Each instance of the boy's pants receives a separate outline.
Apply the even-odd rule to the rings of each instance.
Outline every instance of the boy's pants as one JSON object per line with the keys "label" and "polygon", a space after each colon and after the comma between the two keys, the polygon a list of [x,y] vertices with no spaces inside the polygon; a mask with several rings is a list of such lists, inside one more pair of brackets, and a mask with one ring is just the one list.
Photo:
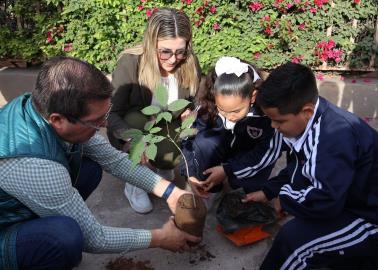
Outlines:
{"label": "boy's pants", "polygon": [[313,269],[321,267],[328,267],[331,269],[359,269],[363,270],[372,269],[378,269],[378,226],[370,223],[349,213],[346,212],[332,219],[316,220],[307,220],[295,218],[284,225],[276,237],[270,250],[263,262],[260,269],[267,270],[282,269]]}
{"label": "boy's pants", "polygon": [[[45,269],[52,269],[56,270],[71,269],[80,263],[82,257],[83,245],[84,242],[82,233],[78,224],[74,219],[64,216],[53,216],[49,217],[38,218],[21,224],[18,228],[16,243],[16,252],[18,267],[20,270],[25,269],[31,270],[36,269],[40,270]],[[85,201],[98,185],[102,176],[102,170],[100,166],[90,159],[84,158],[82,161],[81,171],[77,182],[75,186]]]}

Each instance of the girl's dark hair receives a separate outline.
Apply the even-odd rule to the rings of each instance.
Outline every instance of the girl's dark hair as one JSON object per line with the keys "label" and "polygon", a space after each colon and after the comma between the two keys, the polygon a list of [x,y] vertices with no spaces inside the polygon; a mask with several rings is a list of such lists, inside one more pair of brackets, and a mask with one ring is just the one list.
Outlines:
{"label": "girl's dark hair", "polygon": [[[246,61],[241,61],[249,65],[248,71],[239,77],[235,74],[228,74],[224,73],[219,76],[215,73],[215,68],[212,68],[208,75],[202,77],[199,89],[196,95],[196,105],[200,107],[198,111],[198,116],[203,118],[208,121],[213,125],[215,125],[217,114],[217,110],[215,102],[215,95],[231,95],[240,96],[243,98],[251,98],[253,93],[262,83],[261,74],[258,69]],[[253,68],[260,77],[257,81],[253,82],[255,80]]]}

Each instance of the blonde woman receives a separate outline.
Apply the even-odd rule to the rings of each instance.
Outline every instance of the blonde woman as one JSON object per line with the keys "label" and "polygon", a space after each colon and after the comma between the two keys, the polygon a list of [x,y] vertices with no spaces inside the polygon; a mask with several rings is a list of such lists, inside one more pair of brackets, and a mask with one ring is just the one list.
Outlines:
{"label": "blonde woman", "polygon": [[[112,76],[112,83],[116,89],[113,98],[113,104],[108,123],[108,136],[112,145],[121,150],[127,151],[127,142],[120,136],[124,131],[130,128],[142,129],[148,119],[140,113],[141,109],[152,104],[157,104],[153,97],[154,90],[160,84],[165,85],[168,90],[168,103],[181,98],[189,99],[194,96],[198,86],[201,73],[198,61],[192,50],[192,29],[188,17],[181,11],[169,8],[162,8],[155,11],[149,19],[145,30],[142,44],[133,48],[126,49],[121,55]],[[179,154],[173,146],[162,142],[158,147],[158,152],[156,160],[153,164],[158,174],[166,178],[174,180],[173,168],[178,164]],[[139,213],[146,213],[152,210],[152,204],[146,192],[127,183],[125,189],[125,194],[134,210]],[[180,116],[173,122],[173,126],[180,121]]]}

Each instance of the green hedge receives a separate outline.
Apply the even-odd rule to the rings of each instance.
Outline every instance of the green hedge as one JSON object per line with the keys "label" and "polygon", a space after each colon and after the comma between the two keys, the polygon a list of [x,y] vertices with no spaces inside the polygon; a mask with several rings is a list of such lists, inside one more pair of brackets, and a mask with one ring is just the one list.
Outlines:
{"label": "green hedge", "polygon": [[[49,0],[45,1],[29,0],[2,1],[7,4],[0,13],[0,37],[3,42],[0,49],[0,58],[44,59],[51,56],[65,54],[81,58],[93,63],[103,71],[112,72],[118,55],[125,46],[131,46],[141,41],[142,35],[148,15],[157,7],[169,6],[184,10],[192,20],[194,33],[194,48],[205,72],[221,55],[233,55],[254,62],[260,67],[268,69],[288,61],[300,62],[316,67],[326,62],[329,67],[365,68],[378,66],[378,56],[372,64],[373,55],[378,55],[377,46],[374,42],[375,24],[378,12],[378,2],[374,0],[286,0],[233,1],[217,0],[212,1],[196,0],[162,1],[134,0]],[[331,35],[327,37],[327,30],[332,28]],[[357,26],[353,26],[353,19],[357,20]],[[19,24],[22,18],[24,24]]]}

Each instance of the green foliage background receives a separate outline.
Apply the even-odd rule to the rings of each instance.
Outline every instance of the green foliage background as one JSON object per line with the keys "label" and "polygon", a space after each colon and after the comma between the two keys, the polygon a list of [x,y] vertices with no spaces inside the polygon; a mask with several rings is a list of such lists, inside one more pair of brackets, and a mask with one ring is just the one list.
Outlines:
{"label": "green foliage background", "polygon": [[[118,55],[123,49],[141,41],[148,13],[157,7],[168,6],[184,10],[193,22],[194,49],[205,73],[221,55],[235,56],[253,62],[259,67],[268,69],[288,61],[300,61],[311,66],[319,66],[324,61],[315,53],[318,42],[334,40],[336,45],[328,51],[341,50],[343,55],[336,61],[331,56],[326,59],[328,66],[359,68],[378,67],[378,50],[374,40],[374,28],[378,12],[378,0],[335,0],[331,1],[311,0],[267,0],[251,1],[241,0],[237,1],[215,0],[181,0],[177,1],[157,0],[47,0],[43,1],[31,0],[0,1],[1,8],[0,16],[0,58],[19,58],[27,60],[40,60],[57,55],[68,55],[84,59],[106,72],[110,72],[114,69]],[[326,29],[332,25],[332,36],[327,38]],[[250,5],[258,3],[261,7],[257,10],[253,10]],[[353,18],[358,20],[357,28],[352,26]],[[377,56],[374,63],[370,62],[373,55]],[[317,12],[311,12],[311,8],[315,8]]]}

